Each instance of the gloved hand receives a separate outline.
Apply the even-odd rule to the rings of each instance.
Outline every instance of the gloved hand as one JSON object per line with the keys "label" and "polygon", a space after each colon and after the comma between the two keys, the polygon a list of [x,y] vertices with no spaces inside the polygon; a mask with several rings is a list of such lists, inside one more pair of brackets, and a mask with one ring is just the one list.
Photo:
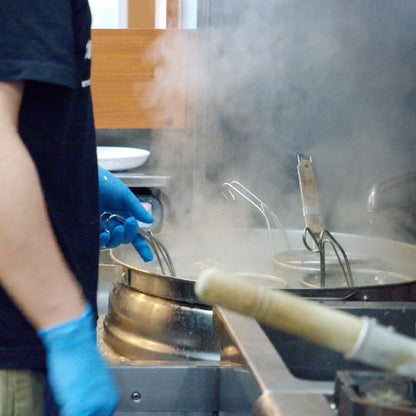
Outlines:
{"label": "gloved hand", "polygon": [[97,346],[95,327],[91,306],[88,304],[84,313],[79,317],[50,328],[42,329],[38,333],[46,349],[48,380],[56,402],[60,408],[60,416],[108,416],[113,415],[119,399],[117,388],[107,365],[99,353]]}
{"label": "gloved hand", "polygon": [[153,259],[153,254],[145,240],[137,234],[138,221],[149,224],[153,222],[153,218],[145,209],[137,198],[125,184],[119,179],[106,170],[98,166],[99,184],[100,213],[108,212],[119,215],[126,220],[123,224],[116,220],[111,220],[107,227],[106,221],[107,217],[102,218],[100,226],[100,248],[112,248],[124,244],[132,243],[145,262]]}

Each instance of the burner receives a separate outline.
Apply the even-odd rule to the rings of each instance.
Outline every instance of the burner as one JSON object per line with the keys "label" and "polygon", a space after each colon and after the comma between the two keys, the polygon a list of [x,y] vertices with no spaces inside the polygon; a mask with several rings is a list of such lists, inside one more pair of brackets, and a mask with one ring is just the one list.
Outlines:
{"label": "burner", "polygon": [[415,381],[411,379],[391,373],[375,371],[339,371],[336,378],[334,402],[337,406],[339,416],[372,416],[376,415],[391,416],[395,416],[416,415]]}

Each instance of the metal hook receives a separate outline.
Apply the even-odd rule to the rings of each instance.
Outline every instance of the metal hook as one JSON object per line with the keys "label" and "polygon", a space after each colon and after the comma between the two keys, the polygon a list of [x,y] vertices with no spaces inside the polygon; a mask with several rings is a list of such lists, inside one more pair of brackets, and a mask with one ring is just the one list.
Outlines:
{"label": "metal hook", "polygon": [[[325,244],[330,244],[336,256],[348,286],[349,287],[354,287],[354,282],[352,272],[348,258],[344,249],[331,233],[324,228],[319,235],[313,233],[309,227],[305,227],[303,234],[303,241],[306,248],[310,251],[315,253],[319,253],[320,257],[320,270],[321,274],[320,279],[320,286],[325,287],[326,272],[325,253]],[[310,245],[307,240],[307,234],[311,237],[314,243],[314,247]]]}
{"label": "metal hook", "polygon": [[[136,232],[148,243],[156,257],[163,275],[166,275],[166,270],[164,264],[166,265],[170,276],[177,276],[170,256],[166,248],[153,234],[150,230],[145,231],[139,228],[139,225]],[[105,219],[105,231],[109,233],[112,231],[109,229],[110,221],[114,219],[118,220],[121,224],[125,224],[125,219],[120,215],[109,212],[103,212],[100,216],[100,220]]]}
{"label": "metal hook", "polygon": [[275,240],[273,235],[271,222],[273,222],[274,226],[280,229],[283,234],[287,247],[290,248],[290,244],[285,230],[282,224],[274,212],[259,198],[247,188],[237,181],[232,181],[223,183],[221,193],[227,200],[236,201],[236,198],[233,191],[240,195],[260,212],[264,219],[267,227],[272,248],[272,254],[276,254],[276,247]]}

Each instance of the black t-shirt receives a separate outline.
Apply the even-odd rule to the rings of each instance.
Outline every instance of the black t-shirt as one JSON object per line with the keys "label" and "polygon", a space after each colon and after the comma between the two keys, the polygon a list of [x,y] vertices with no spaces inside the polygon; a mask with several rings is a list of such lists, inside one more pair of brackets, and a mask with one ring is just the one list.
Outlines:
{"label": "black t-shirt", "polygon": [[[91,16],[87,0],[0,0],[0,80],[26,80],[19,118],[19,131],[36,164],[55,233],[68,263],[81,283],[86,295],[96,311],[96,300],[98,251],[98,184],[95,135],[89,82],[91,47],[90,36]],[[45,366],[44,351],[34,329],[23,316],[0,286],[0,368],[18,368],[41,369]]]}

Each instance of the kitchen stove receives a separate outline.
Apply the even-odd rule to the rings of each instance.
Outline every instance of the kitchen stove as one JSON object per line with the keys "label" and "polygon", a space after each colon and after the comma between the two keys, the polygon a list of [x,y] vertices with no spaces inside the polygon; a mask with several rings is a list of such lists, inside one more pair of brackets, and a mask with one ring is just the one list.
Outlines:
{"label": "kitchen stove", "polygon": [[[145,358],[131,361],[108,351],[104,354],[109,358],[121,395],[121,401],[115,416],[153,415],[159,414],[180,416],[230,415],[323,416],[355,416],[338,412],[335,392],[337,371],[374,371],[370,367],[346,361],[343,357],[261,325],[255,320],[215,306],[213,310],[213,324],[219,343],[218,359],[206,360],[177,359],[179,357]],[[394,326],[397,330],[410,336],[415,337],[416,305],[412,302],[398,301],[375,301],[339,299],[318,299],[328,306],[356,314],[374,317],[383,324]]]}
{"label": "kitchen stove", "polygon": [[[101,342],[102,316],[98,323],[99,346],[109,361],[121,393],[121,401],[115,416],[154,415],[159,414],[180,416],[236,415],[315,416],[358,416],[373,415],[369,409],[366,413],[357,413],[357,409],[363,409],[363,399],[358,396],[356,385],[365,381],[369,384],[373,376],[383,374],[385,379],[408,383],[408,392],[413,391],[413,383],[395,375],[373,371],[370,367],[361,367],[361,370],[347,370],[336,372],[340,361],[328,359],[326,369],[321,367],[319,350],[307,350],[299,344],[292,344],[292,355],[300,357],[297,348],[309,356],[303,358],[303,362],[317,360],[313,380],[302,374],[294,374],[286,341],[287,335],[276,332],[271,336],[272,331],[264,328],[255,320],[216,306],[213,311],[213,324],[219,339],[221,357],[217,360],[201,361],[165,357],[161,360],[144,358],[133,361],[120,356]],[[408,321],[414,322],[416,307],[406,303],[395,305],[366,305],[360,312],[355,305],[355,313],[372,311],[373,316],[394,315],[407,310]],[[373,399],[368,409],[388,406],[385,402],[378,405]],[[355,409],[355,413],[347,413],[345,409]],[[394,415],[415,414],[398,412]],[[326,374],[329,366],[331,375]],[[279,352],[283,347],[287,351]],[[406,387],[399,387],[400,392]],[[407,407],[407,411],[415,410]],[[351,403],[346,405],[346,399]]]}

